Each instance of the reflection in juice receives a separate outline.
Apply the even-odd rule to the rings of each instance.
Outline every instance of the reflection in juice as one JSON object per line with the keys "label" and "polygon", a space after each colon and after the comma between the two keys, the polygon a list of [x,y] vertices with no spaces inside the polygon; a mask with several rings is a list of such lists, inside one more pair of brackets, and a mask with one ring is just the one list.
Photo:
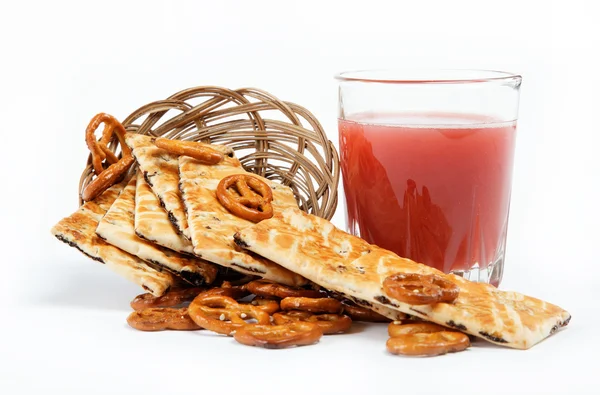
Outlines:
{"label": "reflection in juice", "polygon": [[474,267],[484,268],[503,256],[509,208],[513,157],[516,128],[515,122],[493,123],[488,119],[447,114],[375,115],[352,116],[358,121],[339,120],[341,160],[347,207],[347,218],[350,231],[370,242],[409,258],[447,272],[468,270]]}

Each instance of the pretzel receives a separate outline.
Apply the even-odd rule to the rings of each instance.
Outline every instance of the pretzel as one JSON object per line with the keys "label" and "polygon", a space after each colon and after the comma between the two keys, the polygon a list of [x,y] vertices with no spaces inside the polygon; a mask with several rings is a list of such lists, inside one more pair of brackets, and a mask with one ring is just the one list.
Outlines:
{"label": "pretzel", "polygon": [[390,337],[396,337],[401,335],[417,333],[431,333],[445,331],[452,331],[444,327],[433,323],[427,322],[423,322],[403,324],[402,323],[398,324],[395,322],[393,322],[388,325],[388,333]]}
{"label": "pretzel", "polygon": [[414,273],[399,273],[390,276],[385,279],[383,283],[383,288],[385,293],[401,302],[414,305],[428,305],[438,303],[452,303],[458,296],[460,288],[450,281],[438,275],[425,275]]}
{"label": "pretzel", "polygon": [[[104,113],[98,113],[90,122],[86,130],[86,143],[91,152],[92,160],[92,166],[97,177],[89,183],[82,193],[82,200],[87,201],[92,200],[118,181],[120,177],[124,175],[134,162],[134,158],[130,149],[125,142],[125,130],[122,124],[112,116]],[[114,135],[116,135],[120,144],[122,153],[121,159],[119,159],[109,150],[107,145]],[[102,122],[105,126],[100,140],[96,140],[95,131]],[[105,158],[109,164],[108,168],[104,169],[102,162]]]}
{"label": "pretzel", "polygon": [[[93,117],[86,129],[86,143],[91,153],[92,159],[92,164],[94,171],[97,176],[105,170],[101,162],[106,159],[108,163],[113,164],[119,160],[107,146],[115,134],[121,146],[123,157],[131,156],[131,150],[125,142],[125,135],[126,131],[122,124],[115,118],[111,115],[104,113],[100,113]],[[105,125],[100,139],[96,141],[95,133],[101,123]]]}
{"label": "pretzel", "polygon": [[182,155],[191,157],[206,165],[214,165],[219,163],[224,159],[224,155],[220,152],[205,145],[199,142],[175,140],[164,138],[158,138],[153,142],[157,147],[166,151],[174,155],[180,156]]}
{"label": "pretzel", "polygon": [[238,329],[234,335],[235,340],[244,345],[255,346],[271,349],[278,349],[296,346],[309,345],[313,344],[319,341],[323,334],[317,325],[313,323],[296,321],[280,325],[264,325],[252,324],[244,326]]}
{"label": "pretzel", "polygon": [[[217,280],[221,282],[221,287],[226,287],[225,284],[228,286],[236,286],[241,287],[257,278],[255,276],[247,275],[243,275],[240,273],[237,274],[241,275],[236,277],[232,276],[226,276],[228,277],[223,276]],[[215,284],[219,284],[216,281]],[[219,285],[214,285],[217,286]]]}
{"label": "pretzel", "polygon": [[325,335],[333,334],[347,331],[352,325],[352,321],[347,315],[329,314],[315,314],[305,311],[295,311],[278,312],[273,315],[274,324],[280,325],[292,322],[298,322],[296,321],[316,323]]}
{"label": "pretzel", "polygon": [[251,305],[238,303],[233,299],[229,297],[218,295],[206,295],[200,294],[191,303],[188,308],[189,315],[195,323],[204,328],[214,332],[230,336],[238,329],[249,324],[244,320],[249,319],[255,319],[258,324],[267,325],[271,322],[269,314],[257,307]]}
{"label": "pretzel", "polygon": [[415,356],[432,356],[461,351],[469,347],[470,343],[468,336],[461,332],[442,331],[431,333],[416,333],[404,334],[394,337],[389,338],[386,344],[387,350],[393,354],[397,354]]}
{"label": "pretzel", "polygon": [[318,298],[324,295],[322,292],[315,290],[311,290],[283,285],[281,284],[260,280],[256,280],[248,283],[243,287],[255,295],[267,298],[278,298],[295,297]]}
{"label": "pretzel", "polygon": [[330,313],[337,314],[343,312],[343,306],[338,300],[331,298],[317,298],[295,297],[288,297],[281,300],[281,310],[298,310],[316,313]]}
{"label": "pretzel", "polygon": [[227,282],[223,282],[220,288],[213,288],[203,292],[201,295],[204,296],[212,295],[221,296],[225,296],[231,298],[235,300],[239,300],[249,295],[248,291],[241,287],[236,286],[232,286]]}
{"label": "pretzel", "polygon": [[271,315],[272,314],[280,310],[280,303],[277,301],[272,299],[268,299],[257,297],[255,297],[251,302],[252,305],[266,312]]}
{"label": "pretzel", "polygon": [[167,307],[171,307],[179,305],[179,304],[193,300],[196,296],[206,290],[203,288],[183,288],[179,289],[173,289],[158,298],[149,293],[140,294],[133,299],[130,304],[133,309],[137,311],[148,308]]}
{"label": "pretzel", "polygon": [[134,158],[131,156],[122,158],[116,163],[111,165],[98,176],[88,184],[82,193],[82,199],[85,201],[89,201],[94,199],[114,184],[124,175],[134,162]]}
{"label": "pretzel", "polygon": [[404,324],[393,322],[388,327],[388,331],[390,338],[386,344],[388,351],[394,354],[410,355],[417,356],[431,356],[444,354],[450,352],[461,351],[469,347],[470,343],[468,336],[462,333],[448,329],[442,326],[429,322],[419,322]]}
{"label": "pretzel", "polygon": [[128,316],[127,321],[130,326],[141,331],[160,331],[169,329],[172,330],[198,330],[202,328],[195,324],[188,314],[188,308],[182,308],[177,309],[173,308],[147,308],[142,310],[133,312]]}
{"label": "pretzel", "polygon": [[[254,222],[258,222],[273,217],[273,208],[271,202],[273,198],[271,188],[264,182],[256,177],[246,174],[236,174],[225,177],[221,180],[217,186],[216,195],[222,206],[238,217]],[[230,188],[237,192],[235,193],[230,192]]]}
{"label": "pretzel", "polygon": [[353,321],[372,322],[390,322],[390,319],[372,310],[352,304],[348,301],[342,301],[343,309],[343,313],[349,316]]}

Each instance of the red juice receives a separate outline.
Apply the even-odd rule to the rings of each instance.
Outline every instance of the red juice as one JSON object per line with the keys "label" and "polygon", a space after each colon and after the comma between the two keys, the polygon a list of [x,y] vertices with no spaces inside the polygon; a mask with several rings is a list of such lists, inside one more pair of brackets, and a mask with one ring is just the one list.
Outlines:
{"label": "red juice", "polygon": [[503,256],[508,218],[516,127],[516,122],[499,123],[484,117],[453,114],[428,113],[424,114],[365,114],[354,116],[355,121],[339,120],[341,163],[347,207],[347,221],[350,231],[370,242],[400,255],[447,272],[485,268]]}

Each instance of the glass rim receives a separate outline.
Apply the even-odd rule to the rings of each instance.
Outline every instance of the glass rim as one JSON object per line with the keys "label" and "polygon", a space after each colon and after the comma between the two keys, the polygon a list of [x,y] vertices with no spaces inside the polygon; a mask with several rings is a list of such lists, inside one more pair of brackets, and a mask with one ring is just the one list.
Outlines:
{"label": "glass rim", "polygon": [[514,82],[518,85],[522,81],[522,76],[515,73],[495,70],[479,69],[424,69],[367,69],[347,71],[336,74],[334,78],[341,82],[357,82],[374,83],[397,84],[464,84],[494,82]]}

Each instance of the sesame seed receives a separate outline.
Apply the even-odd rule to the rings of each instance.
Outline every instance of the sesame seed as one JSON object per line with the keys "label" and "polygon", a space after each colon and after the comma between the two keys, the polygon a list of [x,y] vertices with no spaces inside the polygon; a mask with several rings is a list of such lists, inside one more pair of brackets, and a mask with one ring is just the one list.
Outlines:
{"label": "sesame seed", "polygon": [[225,314],[222,313],[219,318],[222,322],[223,321],[225,320]]}
{"label": "sesame seed", "polygon": [[248,316],[244,313],[241,313],[240,316],[243,320],[244,319]]}

